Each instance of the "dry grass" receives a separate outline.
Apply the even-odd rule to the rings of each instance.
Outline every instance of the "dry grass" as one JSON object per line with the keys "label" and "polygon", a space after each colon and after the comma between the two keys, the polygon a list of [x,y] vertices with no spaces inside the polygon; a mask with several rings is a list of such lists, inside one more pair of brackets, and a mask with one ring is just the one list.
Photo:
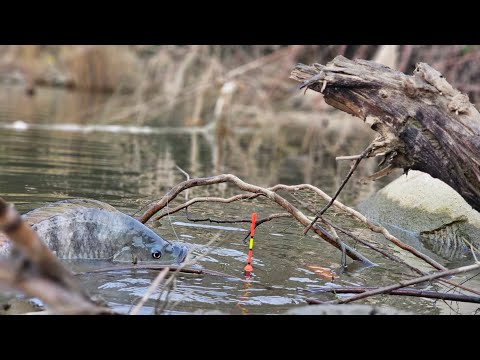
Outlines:
{"label": "dry grass", "polygon": [[[12,45],[0,47],[0,79],[14,80],[20,78],[27,84],[61,85],[89,91],[111,93],[110,99],[101,111],[102,117],[113,123],[160,124],[199,126],[212,122],[214,111],[222,95],[222,88],[227,82],[231,82],[235,90],[223,115],[236,124],[261,123],[267,119],[279,118],[284,110],[318,111],[327,108],[321,97],[299,91],[296,83],[288,79],[291,70],[297,62],[310,63],[316,62],[325,63],[340,54],[353,58],[375,59],[408,73],[412,72],[416,62],[421,61],[430,63],[445,75],[448,81],[461,90],[467,92],[474,101],[480,99],[480,86],[475,85],[480,76],[476,63],[480,60],[480,47],[460,45],[454,46],[431,46],[325,45],[293,46],[267,45],[192,45],[173,46],[147,45],[110,46],[98,45]],[[85,110],[90,118],[98,112]],[[131,93],[126,98],[122,93]]]}

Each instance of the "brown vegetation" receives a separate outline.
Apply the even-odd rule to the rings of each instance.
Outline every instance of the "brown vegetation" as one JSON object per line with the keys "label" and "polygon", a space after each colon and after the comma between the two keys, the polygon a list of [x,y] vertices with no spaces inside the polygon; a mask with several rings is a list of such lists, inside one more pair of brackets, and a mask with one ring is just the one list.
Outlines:
{"label": "brown vegetation", "polygon": [[[112,95],[105,108],[100,110],[102,114],[108,110],[108,120],[115,123],[122,122],[151,123],[160,120],[168,122],[173,117],[183,119],[183,123],[189,125],[204,125],[210,122],[225,84],[229,82],[234,90],[228,115],[237,122],[256,122],[265,117],[273,118],[286,109],[308,110],[315,109],[326,109],[324,103],[315,96],[301,96],[286,75],[296,62],[326,62],[338,54],[351,58],[373,59],[399,70],[410,72],[418,61],[428,62],[444,74],[451,84],[469,95],[474,102],[479,99],[480,89],[474,85],[480,76],[476,63],[480,55],[480,47],[463,45],[451,46],[410,45],[396,46],[362,45],[291,45],[219,46],[213,45],[175,46],[145,45],[141,46],[69,45],[11,45],[0,47],[0,79],[8,80],[22,79],[27,85],[27,91],[32,91],[34,85],[50,85],[65,86],[90,91],[108,92]],[[126,99],[119,95],[125,92],[131,93]]]}

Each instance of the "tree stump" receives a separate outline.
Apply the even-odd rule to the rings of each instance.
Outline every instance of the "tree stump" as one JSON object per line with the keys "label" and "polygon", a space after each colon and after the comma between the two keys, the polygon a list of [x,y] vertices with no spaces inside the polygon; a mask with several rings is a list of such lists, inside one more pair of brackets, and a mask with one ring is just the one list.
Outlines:
{"label": "tree stump", "polygon": [[387,167],[402,168],[406,173],[410,169],[423,171],[451,186],[476,210],[480,212],[480,114],[470,102],[467,96],[454,89],[440,73],[425,63],[418,63],[412,77],[371,61],[361,60],[351,61],[342,56],[338,56],[326,66],[314,63],[311,67],[298,63],[290,77],[302,83],[301,88],[308,88],[323,94],[326,103],[363,120],[375,131],[379,134],[373,143],[374,149],[369,156],[385,156]]}

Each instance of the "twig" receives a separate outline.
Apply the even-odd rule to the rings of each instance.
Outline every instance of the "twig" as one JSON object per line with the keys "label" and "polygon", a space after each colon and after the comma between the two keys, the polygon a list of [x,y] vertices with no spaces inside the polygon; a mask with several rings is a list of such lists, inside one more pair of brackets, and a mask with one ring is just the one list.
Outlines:
{"label": "twig", "polygon": [[[409,264],[398,257],[392,254],[388,254],[387,252],[375,247],[364,240],[347,231],[343,229],[323,218],[321,219],[329,223],[333,227],[342,232],[356,241],[357,241],[377,252],[394,261],[402,264],[421,275],[426,275],[427,273]],[[480,295],[480,291],[466,287],[461,284],[457,284],[448,280],[444,279],[437,279],[436,281],[442,282],[446,284],[452,285],[453,287],[457,287],[475,294]]]}
{"label": "twig", "polygon": [[152,283],[147,290],[138,304],[134,307],[130,313],[130,315],[136,315],[140,310],[144,304],[149,298],[150,296],[156,289],[165,278],[167,275],[170,269],[167,267],[160,272]]}
{"label": "twig", "polygon": [[384,168],[375,173],[361,179],[360,178],[360,183],[365,184],[371,181],[374,181],[379,179],[388,175],[396,170],[398,170],[391,163]]}
{"label": "twig", "polygon": [[390,291],[427,281],[430,281],[439,278],[467,272],[480,268],[480,262],[472,265],[462,267],[450,270],[442,271],[409,280],[399,282],[399,283],[379,288],[369,291],[341,300],[335,302],[339,304],[347,303],[358,300],[366,298],[372,296],[385,293],[390,293]]}
{"label": "twig", "polygon": [[378,252],[391,260],[402,264],[406,266],[410,269],[421,275],[425,275],[426,273],[419,269],[415,267],[410,265],[401,259],[394,255],[390,254],[387,252],[372,245],[366,241],[362,239],[348,231],[334,224],[322,217],[321,219],[328,224],[358,242],[372,249],[373,250]]}
{"label": "twig", "polygon": [[[167,215],[175,213],[183,209],[186,209],[187,215],[187,220],[194,222],[201,222],[224,223],[250,223],[252,219],[241,219],[231,220],[208,218],[199,219],[195,219],[191,218],[188,211],[188,207],[193,204],[199,202],[213,202],[230,203],[234,201],[245,199],[254,199],[262,194],[240,194],[226,199],[222,198],[214,197],[200,197],[192,199],[187,202],[165,212],[153,218],[153,220],[159,220]],[[257,220],[256,227],[265,222],[278,218],[291,217],[292,215],[288,213],[279,213],[277,214],[272,214],[264,218]]]}
{"label": "twig", "polygon": [[329,203],[316,215],[314,219],[304,231],[302,235],[305,235],[315,223],[321,215],[323,215],[326,211],[334,202],[356,169],[363,158],[367,157],[373,149],[373,143],[364,150],[356,160],[346,177],[343,181],[339,188],[331,199]]}
{"label": "twig", "polygon": [[457,287],[464,289],[473,293],[475,293],[478,295],[480,295],[480,291],[471,290],[471,289],[463,287],[463,284],[469,281],[479,275],[480,275],[480,272],[478,272],[478,273],[460,282],[460,284],[458,284],[451,282],[447,282],[451,285],[454,285],[445,292],[448,292],[453,290]]}
{"label": "twig", "polygon": [[152,219],[155,220],[159,220],[169,214],[172,214],[184,209],[193,204],[199,202],[212,202],[229,203],[240,200],[246,199],[250,200],[256,198],[262,194],[239,194],[229,198],[209,197],[200,197],[194,198],[168,211],[164,212],[157,216]]}
{"label": "twig", "polygon": [[360,155],[352,155],[348,156],[338,156],[334,159],[336,159],[336,161],[345,160],[356,160],[360,158],[362,156]]}
{"label": "twig", "polygon": [[[397,290],[393,290],[388,293],[390,295],[409,296],[436,299],[440,299],[446,301],[456,301],[474,303],[480,303],[480,296],[475,296],[460,294],[455,294],[440,292],[412,289],[399,289]],[[310,289],[308,290],[315,293],[328,292],[337,294],[356,293],[363,293],[378,289],[378,287],[341,287],[343,288],[333,287],[335,288]],[[306,299],[307,303],[316,304],[325,303],[318,300],[312,299]]]}
{"label": "twig", "polygon": [[476,252],[480,254],[480,252],[477,247],[476,248],[473,244],[463,237],[463,241],[465,241],[470,247],[470,249],[474,259],[474,261],[478,263],[479,262],[475,253]]}
{"label": "twig", "polygon": [[[190,180],[190,175],[185,171],[177,165],[175,165],[177,169],[185,175],[187,180]],[[189,190],[188,188],[185,192],[185,199],[187,202],[189,195]]]}
{"label": "twig", "polygon": [[[402,264],[421,275],[425,275],[426,273],[410,265],[401,259],[393,255],[392,255],[385,251],[374,246],[368,242],[364,240],[350,232],[334,224],[328,220],[323,217],[320,217],[321,220],[335,229],[340,231],[354,240],[375,251],[378,252],[389,259]],[[313,213],[315,213],[315,209],[294,195],[292,193],[291,195],[293,198],[308,210]]]}
{"label": "twig", "polygon": [[[194,219],[189,216],[187,210],[187,219],[192,222],[207,222],[224,224],[229,223],[227,224],[238,223],[251,223],[251,219],[244,219],[228,220],[222,219],[206,218]],[[280,218],[291,217],[292,215],[288,213],[278,213],[276,214],[272,214],[267,217],[260,219],[256,222],[256,226],[273,219]]]}
{"label": "twig", "polygon": [[[244,199],[253,199],[263,194],[240,194],[226,199],[215,197],[198,197],[188,201],[188,188],[185,193],[185,199],[186,203],[178,206],[172,210],[168,209],[162,214],[154,218],[154,220],[158,220],[163,217],[179,211],[185,208],[186,212],[186,216],[189,221],[196,222],[226,223],[232,224],[233,223],[251,223],[251,219],[243,219],[231,220],[207,218],[199,219],[194,219],[190,217],[188,207],[197,202],[215,202],[228,203]],[[272,214],[256,221],[255,228],[264,223],[273,219],[278,218],[291,217],[290,213],[281,213],[279,214]],[[190,175],[178,166],[176,167],[186,176],[187,180],[190,180]],[[243,240],[244,242],[248,239],[249,233],[246,236]]]}
{"label": "twig", "polygon": [[342,254],[341,259],[341,267],[342,273],[347,267],[346,258],[345,245],[338,236],[336,232],[334,227],[328,222],[322,218],[321,220],[325,223],[334,237],[337,241],[341,249]]}

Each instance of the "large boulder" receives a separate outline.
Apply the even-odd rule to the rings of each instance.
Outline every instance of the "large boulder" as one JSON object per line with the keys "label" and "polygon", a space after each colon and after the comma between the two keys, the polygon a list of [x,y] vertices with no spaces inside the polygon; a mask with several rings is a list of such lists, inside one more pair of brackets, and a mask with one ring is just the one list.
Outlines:
{"label": "large boulder", "polygon": [[476,211],[454,190],[448,185],[428,174],[417,171],[409,171],[407,175],[402,175],[394,181],[380,190],[373,196],[363,202],[358,206],[359,210],[371,220],[387,228],[391,233],[414,246],[419,247],[447,260],[470,259],[470,251],[469,242],[478,248],[480,244],[480,214]]}

